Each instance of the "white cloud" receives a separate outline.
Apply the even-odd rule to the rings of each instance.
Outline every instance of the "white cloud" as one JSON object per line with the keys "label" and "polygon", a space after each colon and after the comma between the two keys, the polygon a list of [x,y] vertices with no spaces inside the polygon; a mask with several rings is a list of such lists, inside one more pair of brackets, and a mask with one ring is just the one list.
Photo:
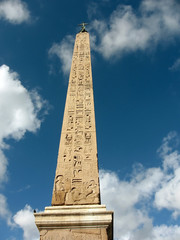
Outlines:
{"label": "white cloud", "polygon": [[[39,129],[41,125],[42,119],[39,118],[39,114],[44,107],[47,107],[47,102],[41,98],[39,94],[35,90],[29,91],[23,86],[21,82],[17,73],[10,70],[10,68],[6,65],[2,65],[0,68],[0,124],[0,184],[7,179],[7,168],[8,162],[2,150],[9,147],[6,142],[10,137],[16,140],[20,140],[24,135],[27,131],[35,133]],[[42,112],[46,114],[46,111]]]}
{"label": "white cloud", "polygon": [[158,153],[162,160],[162,167],[150,168],[146,169],[140,164],[134,167],[134,169],[129,180],[121,180],[116,173],[103,170],[100,170],[100,180],[102,203],[105,203],[109,210],[114,210],[115,215],[115,238],[121,240],[167,240],[176,240],[180,239],[180,225],[169,226],[162,222],[163,224],[158,226],[154,225],[154,221],[152,212],[156,210],[156,214],[161,214],[160,209],[167,209],[175,220],[180,214],[180,153],[173,147],[177,147],[178,141],[176,132],[170,132],[163,140],[161,147],[158,149]]}
{"label": "white cloud", "polygon": [[29,11],[26,3],[20,0],[5,0],[0,2],[0,18],[2,18],[13,24],[19,24],[23,22],[26,22],[30,20],[30,13]]}
{"label": "white cloud", "polygon": [[28,205],[26,205],[23,209],[19,211],[14,215],[13,219],[16,224],[23,229],[24,235],[23,233],[24,239],[25,240],[39,240],[39,232],[35,224],[35,221],[32,208]]}
{"label": "white cloud", "polygon": [[[15,72],[11,71],[9,67],[3,64],[0,68],[0,124],[0,184],[2,185],[3,181],[8,180],[7,168],[8,164],[8,160],[4,154],[3,150],[9,148],[7,141],[10,138],[17,140],[21,139],[27,131],[35,133],[39,129],[41,125],[42,119],[39,118],[39,114],[43,108],[48,106],[46,101],[41,98],[39,94],[35,90],[29,91],[24,87],[19,79],[19,75]],[[33,218],[30,213],[31,210],[29,206],[26,206],[25,209],[19,212],[15,215],[14,220],[20,226],[24,229],[24,233],[25,239],[34,239],[32,238],[28,238],[29,234],[27,223],[29,220],[29,231],[32,227],[32,237],[35,236],[32,224],[31,223]],[[12,219],[12,214],[8,207],[7,201],[6,197],[2,194],[0,194],[0,217],[6,220],[9,226],[14,226]],[[24,215],[24,225],[21,221]],[[47,113],[47,110],[43,112],[43,113]],[[25,223],[25,218],[27,220]]]}
{"label": "white cloud", "polygon": [[0,195],[0,217],[6,220],[6,221],[9,226],[13,226],[12,219],[11,220],[12,216],[11,212],[10,212],[7,204],[7,200],[5,196],[1,194]]}
{"label": "white cloud", "polygon": [[2,65],[0,68],[0,96],[1,94],[0,103],[0,146],[3,147],[5,146],[4,139],[13,138],[17,140],[21,139],[24,135],[26,131],[35,132],[40,128],[41,121],[38,117],[38,113],[42,108],[45,102],[41,98],[36,91],[29,91],[22,85],[16,72],[12,72],[8,66]]}
{"label": "white cloud", "polygon": [[171,210],[173,210],[173,216],[176,218],[180,213],[180,167],[176,169],[169,180],[163,182],[160,190],[156,192],[155,197],[155,205],[160,209],[165,208]]}
{"label": "white cloud", "polygon": [[180,227],[176,225],[172,226],[161,225],[161,226],[154,227],[153,232],[153,238],[151,239],[156,240],[179,240],[180,238]]}
{"label": "white cloud", "polygon": [[8,206],[6,197],[2,194],[0,194],[0,217],[5,220],[6,220],[7,224],[11,227],[11,230],[18,227],[22,229],[23,231],[23,240],[39,240],[39,232],[35,224],[35,221],[33,212],[32,208],[28,205],[25,206],[24,209],[19,210],[13,217],[12,214]]}
{"label": "white cloud", "polygon": [[[180,225],[175,225],[169,226],[164,223],[161,225],[154,225],[153,213],[152,215],[151,212],[154,207],[157,215],[158,213],[158,209],[166,208],[177,217],[180,209],[179,199],[173,197],[180,192],[179,186],[180,180],[180,167],[179,154],[177,150],[173,150],[173,143],[176,143],[177,134],[174,132],[170,132],[167,137],[164,138],[161,146],[158,151],[159,154],[162,158],[162,167],[150,168],[146,169],[140,164],[135,166],[129,180],[121,180],[115,172],[100,170],[100,179],[102,203],[106,204],[108,210],[114,210],[115,224],[115,239],[124,240],[179,240],[180,236]],[[34,240],[39,239],[39,234],[34,223],[34,217],[30,206],[26,205],[25,208],[17,212],[13,218],[15,224],[22,228],[24,232],[24,240]],[[2,211],[0,208],[0,214],[2,215],[11,216],[9,212],[3,197],[2,198],[3,205]],[[176,159],[172,160],[172,155]],[[165,160],[167,164],[163,164]],[[10,224],[12,222],[9,216],[10,220]],[[167,159],[169,155],[169,160]]]}
{"label": "white cloud", "polygon": [[179,71],[180,69],[180,59],[179,57],[169,69],[170,70],[175,71]]}
{"label": "white cloud", "polygon": [[69,74],[70,69],[71,65],[73,49],[74,38],[72,37],[74,36],[68,35],[58,44],[59,43],[54,43],[50,49],[49,50],[49,56],[51,56],[56,55],[59,59],[61,63],[61,68],[64,74]]}
{"label": "white cloud", "polygon": [[[146,209],[142,206],[141,208],[136,208],[136,204],[144,201],[143,199],[148,196],[148,199],[153,193],[154,189],[159,182],[163,174],[157,169],[149,169],[147,173],[143,168],[139,171],[135,177],[135,173],[130,181],[124,181],[120,180],[116,174],[112,172],[108,172],[103,170],[100,171],[100,178],[101,194],[102,202],[106,204],[109,210],[114,210],[115,216],[115,238],[126,240],[124,239],[130,240],[134,236],[136,231],[140,228],[145,228],[147,233],[147,228],[152,225],[152,220],[148,217],[148,213]],[[155,181],[152,181],[153,177]]]}
{"label": "white cloud", "polygon": [[156,46],[162,42],[167,42],[173,39],[177,36],[180,36],[180,5],[174,0],[143,0],[140,5],[138,10],[134,11],[130,5],[119,5],[115,11],[110,15],[109,21],[101,20],[94,20],[92,24],[92,29],[94,29],[96,34],[98,37],[98,42],[95,50],[100,52],[105,58],[116,57],[118,58],[123,56],[124,53],[133,52],[139,50],[146,50]]}
{"label": "white cloud", "polygon": [[168,171],[170,169],[177,169],[179,166],[180,160],[180,156],[178,152],[175,148],[176,147],[177,147],[179,140],[178,142],[178,137],[176,132],[172,131],[171,130],[167,136],[163,138],[162,144],[158,150],[156,151],[163,160],[163,167],[164,171]]}
{"label": "white cloud", "polygon": [[[138,51],[149,51],[156,47],[159,44],[172,42],[176,37],[180,37],[180,4],[175,0],[142,0],[137,10],[133,9],[131,5],[119,5],[114,12],[113,11],[108,20],[93,20],[89,26],[91,39],[91,48],[95,51],[100,53],[105,59],[114,58],[120,58],[125,54]],[[72,36],[68,35],[59,43],[54,43],[49,51],[49,55],[57,55],[61,62],[61,68],[64,74],[68,74],[70,69],[72,56],[73,43],[74,41]],[[98,11],[96,3],[92,2],[87,10],[90,19],[96,15],[94,14]],[[179,69],[179,60],[170,68],[172,70]]]}
{"label": "white cloud", "polygon": [[176,146],[178,141],[177,138],[177,134],[174,132],[170,132],[167,137],[166,136],[163,140],[162,146],[160,147],[158,151],[163,160],[163,168],[165,177],[161,184],[161,188],[156,192],[154,204],[159,209],[165,208],[174,212],[172,214],[174,218],[177,218],[179,214],[180,216],[180,155],[178,151],[177,150],[173,150],[173,146]]}
{"label": "white cloud", "polygon": [[[101,191],[102,203],[106,204],[108,210],[114,210],[114,229],[115,239],[124,240],[167,240],[179,240],[180,236],[180,226],[176,225],[172,226],[164,225],[157,226],[153,226],[153,218],[149,216],[149,213],[154,206],[152,201],[154,192],[160,188],[161,182],[163,176],[163,172],[158,169],[150,169],[146,170],[142,168],[140,172],[135,175],[133,174],[130,181],[122,181],[116,174],[116,173],[103,170],[100,171],[100,177]],[[149,198],[151,194],[152,198]],[[163,198],[167,198],[164,195]],[[179,210],[180,208],[179,204],[178,206]]]}
{"label": "white cloud", "polygon": [[[73,52],[74,38],[74,36],[70,35],[66,35],[60,43],[54,43],[50,49],[49,49],[48,53],[50,57],[54,56],[54,55],[58,57],[60,61],[61,64],[60,67],[64,75],[68,75],[70,72],[71,65]],[[90,37],[90,41],[92,49],[95,49],[96,47],[96,36],[93,34],[91,34]],[[52,65],[51,68],[50,73],[54,72],[53,71]],[[91,57],[93,57],[92,54]]]}

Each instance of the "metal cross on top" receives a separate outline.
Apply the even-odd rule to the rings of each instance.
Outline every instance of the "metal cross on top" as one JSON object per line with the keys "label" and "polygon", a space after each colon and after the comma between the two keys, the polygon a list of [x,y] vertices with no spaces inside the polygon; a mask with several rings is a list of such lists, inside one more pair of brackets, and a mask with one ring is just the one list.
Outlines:
{"label": "metal cross on top", "polygon": [[78,25],[82,27],[81,28],[80,32],[87,32],[87,30],[85,28],[86,25],[88,25],[88,23],[84,23],[84,22]]}

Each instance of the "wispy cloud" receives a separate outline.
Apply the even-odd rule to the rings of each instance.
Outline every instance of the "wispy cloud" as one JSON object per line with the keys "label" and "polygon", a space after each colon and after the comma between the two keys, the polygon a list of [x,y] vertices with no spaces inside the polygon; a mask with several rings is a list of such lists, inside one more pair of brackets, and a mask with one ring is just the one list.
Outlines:
{"label": "wispy cloud", "polygon": [[[180,4],[175,0],[142,0],[138,9],[133,9],[132,5],[118,5],[115,11],[112,12],[107,20],[104,19],[96,3],[92,2],[88,7],[87,13],[91,21],[88,27],[91,39],[91,49],[101,54],[106,60],[111,58],[116,59],[121,58],[126,54],[139,51],[150,51],[157,46],[165,43],[168,44],[174,41],[175,39],[180,37]],[[70,69],[72,56],[74,37],[70,35],[66,35],[60,43],[54,43],[49,51],[49,56],[56,55],[60,61],[60,68],[64,74],[68,74]],[[178,70],[180,66],[179,58],[170,69],[173,70]],[[98,11],[98,19],[94,17]]]}
{"label": "wispy cloud", "polygon": [[73,49],[74,40],[73,36],[69,35],[68,35],[59,43],[54,43],[51,48],[50,48],[48,52],[50,57],[54,55],[59,58],[61,64],[61,68],[64,74],[69,74],[70,69],[71,65]]}
{"label": "wispy cloud", "polygon": [[100,178],[102,202],[106,204],[109,210],[114,210],[115,214],[115,238],[121,240],[172,240],[172,239],[176,240],[180,239],[180,225],[174,225],[170,226],[165,222],[161,225],[154,225],[154,220],[151,211],[156,210],[156,215],[160,214],[160,209],[167,209],[172,216],[177,218],[180,214],[180,201],[179,197],[180,187],[180,182],[179,178],[180,174],[180,153],[172,148],[174,142],[176,142],[177,136],[174,132],[170,132],[166,138],[164,138],[160,150],[158,151],[162,159],[162,166],[158,168],[159,167],[145,169],[142,165],[137,165],[132,172],[130,180],[121,180],[116,173],[103,170],[100,171]]}
{"label": "wispy cloud", "polygon": [[1,18],[13,24],[20,24],[23,22],[28,22],[30,19],[30,12],[26,3],[20,0],[4,0],[0,2],[0,18]]}
{"label": "wispy cloud", "polygon": [[0,186],[2,186],[2,183],[6,182],[8,179],[7,171],[8,161],[4,154],[2,150],[0,148]]}
{"label": "wispy cloud", "polygon": [[20,192],[30,189],[32,187],[29,185],[25,185],[27,186],[21,188],[16,192]]}
{"label": "wispy cloud", "polygon": [[12,221],[12,214],[9,209],[8,206],[6,197],[2,194],[0,194],[0,217],[6,221],[8,225],[12,227],[13,226],[14,226],[13,222]]}
{"label": "wispy cloud", "polygon": [[89,3],[87,10],[87,14],[89,19],[92,19],[96,14],[97,16],[98,10],[98,3],[97,2],[93,2],[93,1]]}
{"label": "wispy cloud", "polygon": [[174,71],[180,71],[180,58],[178,58],[174,63],[169,69],[169,70]]}
{"label": "wispy cloud", "polygon": [[95,50],[102,54],[106,59],[113,57],[119,58],[126,54],[130,52],[134,52],[138,50],[144,51],[153,48],[159,44],[163,42],[168,42],[174,39],[175,37],[180,36],[180,6],[178,2],[174,0],[143,0],[140,5],[138,10],[135,11],[130,5],[119,5],[116,9],[110,16],[108,20],[95,20],[91,23],[93,35],[94,33],[97,37],[97,42]]}

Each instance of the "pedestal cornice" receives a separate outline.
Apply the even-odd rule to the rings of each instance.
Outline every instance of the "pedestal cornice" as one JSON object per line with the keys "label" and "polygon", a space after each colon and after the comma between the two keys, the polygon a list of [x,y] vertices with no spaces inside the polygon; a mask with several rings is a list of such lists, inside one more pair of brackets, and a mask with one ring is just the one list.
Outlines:
{"label": "pedestal cornice", "polygon": [[111,211],[107,211],[105,205],[77,205],[75,206],[54,206],[46,207],[44,212],[35,213],[35,222],[40,232],[44,229],[48,230],[49,229],[95,229],[99,229],[103,228],[107,230],[108,236],[108,240],[113,239],[112,232],[113,234],[113,212]]}

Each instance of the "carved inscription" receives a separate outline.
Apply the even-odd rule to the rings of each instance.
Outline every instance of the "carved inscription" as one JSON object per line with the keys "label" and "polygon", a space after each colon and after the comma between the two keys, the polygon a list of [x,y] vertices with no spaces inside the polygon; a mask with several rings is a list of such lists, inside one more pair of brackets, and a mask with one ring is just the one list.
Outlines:
{"label": "carved inscription", "polygon": [[71,133],[67,133],[65,139],[65,144],[68,145],[72,144],[72,134]]}
{"label": "carved inscription", "polygon": [[76,229],[72,230],[68,229],[61,229],[59,230],[41,230],[40,233],[40,240],[103,240],[107,240],[107,238],[106,229]]}
{"label": "carved inscription", "polygon": [[62,131],[63,135],[61,139],[59,152],[57,169],[54,184],[52,201],[52,205],[91,204],[96,204],[100,203],[99,192],[99,181],[97,165],[97,152],[95,128],[94,109],[93,94],[91,70],[89,34],[86,32],[77,34],[75,44],[69,81],[66,104],[64,115],[64,119]]}
{"label": "carved inscription", "polygon": [[73,130],[74,124],[74,116],[73,112],[69,112],[68,115],[68,121],[67,126],[67,130]]}

